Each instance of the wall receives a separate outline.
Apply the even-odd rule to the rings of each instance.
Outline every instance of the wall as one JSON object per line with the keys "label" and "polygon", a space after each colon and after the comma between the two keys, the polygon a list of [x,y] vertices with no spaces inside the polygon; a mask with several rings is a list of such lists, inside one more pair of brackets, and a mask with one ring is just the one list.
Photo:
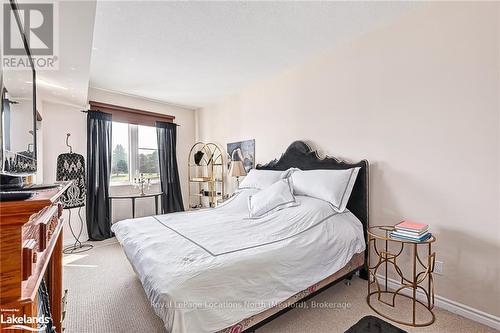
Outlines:
{"label": "wall", "polygon": [[[67,133],[71,134],[69,144],[73,147],[73,152],[83,155],[86,159],[86,115],[80,111],[84,108],[49,102],[43,102],[43,119],[42,123],[43,139],[43,166],[44,172],[43,177],[43,183],[53,183],[56,179],[56,165],[58,154],[69,152],[69,149],[65,143]],[[65,245],[74,242],[68,223],[69,221],[69,213],[66,209],[63,216],[65,225],[63,237]],[[78,233],[80,225],[78,218],[78,207],[70,210],[72,215],[71,223],[75,230],[75,233]],[[85,221],[85,207],[82,207],[81,214],[84,225],[80,240],[85,241],[88,239]]]}
{"label": "wall", "polygon": [[370,216],[372,225],[394,224],[403,219],[411,219],[428,223],[438,240],[435,247],[439,261],[444,261],[444,275],[436,277],[436,294],[500,317],[500,263],[498,256],[500,252],[499,109],[499,60],[499,3],[433,3],[388,26],[369,33],[271,79],[253,84],[240,94],[198,112],[200,139],[225,144],[232,141],[256,138],[256,162],[266,162],[279,156],[293,140],[302,139],[309,141],[323,153],[356,160],[367,158],[370,162]]}
{"label": "wall", "polygon": [[[50,183],[55,181],[57,155],[69,151],[65,144],[66,133],[71,133],[70,142],[74,152],[86,156],[86,114],[80,111],[84,108],[54,103],[43,102],[43,120],[42,124],[43,136],[43,155],[44,183]],[[175,107],[152,101],[110,92],[94,89],[89,89],[89,100],[92,100],[135,108],[159,113],[170,114],[176,117],[175,122],[180,125],[178,129],[178,140],[177,144],[178,160],[184,202],[187,203],[186,195],[187,191],[187,157],[195,135],[194,111]],[[131,217],[131,203],[127,199],[113,202],[112,222]],[[154,199],[146,198],[137,201],[136,208],[136,216],[152,215],[154,211]],[[109,193],[116,194],[137,193],[137,189],[131,186],[112,186]],[[74,240],[66,223],[64,231],[64,244],[71,244]],[[78,209],[72,209],[72,224],[78,228],[79,225],[77,214]],[[88,240],[86,227],[84,227],[81,240]],[[159,190],[159,184],[151,187],[150,191]],[[81,209],[82,216],[85,224],[85,208]],[[68,212],[65,210],[65,222],[67,223]]]}

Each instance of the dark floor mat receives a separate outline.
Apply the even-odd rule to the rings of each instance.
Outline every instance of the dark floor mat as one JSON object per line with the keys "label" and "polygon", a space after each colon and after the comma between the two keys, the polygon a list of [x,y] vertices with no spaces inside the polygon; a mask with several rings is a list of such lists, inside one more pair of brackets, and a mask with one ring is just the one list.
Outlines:
{"label": "dark floor mat", "polygon": [[407,332],[377,317],[373,316],[365,316],[354,325],[344,333],[407,333]]}

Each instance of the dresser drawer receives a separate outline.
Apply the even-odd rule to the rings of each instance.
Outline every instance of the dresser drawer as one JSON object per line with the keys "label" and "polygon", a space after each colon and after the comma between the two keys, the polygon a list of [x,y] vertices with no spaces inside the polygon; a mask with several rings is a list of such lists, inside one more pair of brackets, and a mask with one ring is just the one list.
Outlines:
{"label": "dresser drawer", "polygon": [[[62,195],[71,186],[72,182],[63,182],[60,186],[36,191],[35,195],[26,200],[0,202],[0,314],[4,314],[5,309],[10,316],[14,311],[16,316],[36,317],[47,312],[39,312],[38,302],[40,286],[45,279],[48,290],[48,297],[51,312],[50,316],[57,327],[57,331],[61,332],[62,298],[62,264],[63,246],[62,229],[63,225],[62,208],[58,203]],[[1,330],[10,324],[0,322],[0,333],[14,330]]]}

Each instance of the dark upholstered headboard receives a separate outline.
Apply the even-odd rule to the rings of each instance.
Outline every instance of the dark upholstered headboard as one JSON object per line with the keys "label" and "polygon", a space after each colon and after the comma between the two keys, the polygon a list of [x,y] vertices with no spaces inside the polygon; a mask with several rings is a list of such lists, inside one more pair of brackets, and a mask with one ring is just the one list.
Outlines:
{"label": "dark upholstered headboard", "polygon": [[367,238],[367,229],[369,225],[369,202],[368,198],[369,192],[369,164],[366,159],[356,163],[350,163],[331,157],[319,158],[317,151],[312,149],[308,144],[302,141],[294,141],[287,149],[279,159],[276,159],[264,165],[257,165],[256,169],[271,170],[279,170],[283,171],[288,169],[294,167],[304,170],[323,169],[348,169],[356,167],[360,168],[351,196],[348,202],[347,207],[362,223],[364,227],[365,242]]}

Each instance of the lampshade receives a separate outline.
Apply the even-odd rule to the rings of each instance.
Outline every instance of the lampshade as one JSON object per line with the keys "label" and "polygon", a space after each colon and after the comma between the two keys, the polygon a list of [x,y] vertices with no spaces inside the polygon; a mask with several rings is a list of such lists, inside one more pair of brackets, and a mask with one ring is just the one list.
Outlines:
{"label": "lampshade", "polygon": [[234,161],[235,160],[231,161],[229,171],[229,176],[234,177],[246,176],[246,174],[247,174],[242,161],[238,160]]}

